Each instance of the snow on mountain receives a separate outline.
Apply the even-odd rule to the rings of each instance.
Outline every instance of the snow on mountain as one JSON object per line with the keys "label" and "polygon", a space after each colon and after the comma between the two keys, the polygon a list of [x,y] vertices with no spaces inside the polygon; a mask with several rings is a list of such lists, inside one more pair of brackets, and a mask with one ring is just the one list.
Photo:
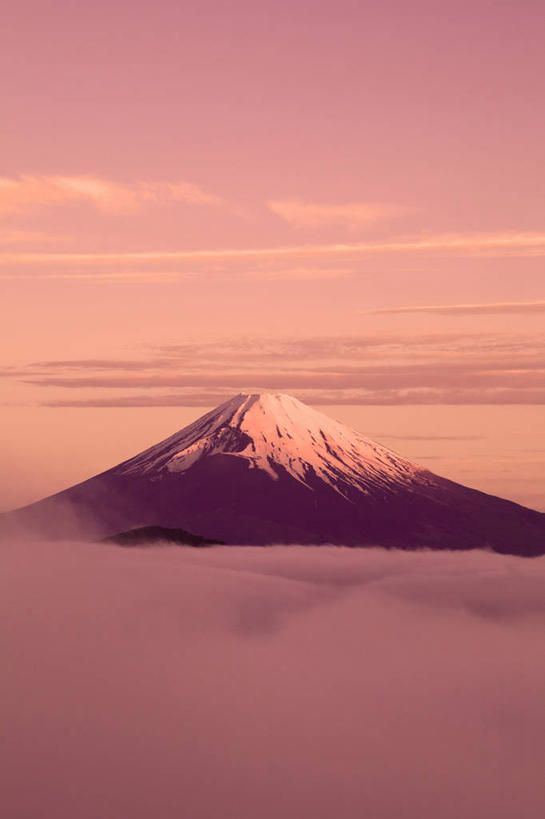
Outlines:
{"label": "snow on mountain", "polygon": [[366,493],[369,485],[383,485],[413,482],[416,476],[422,477],[425,470],[331,418],[311,408],[289,395],[278,393],[239,394],[170,438],[122,465],[119,472],[126,474],[157,473],[166,470],[171,473],[183,473],[205,456],[219,454],[244,459],[251,468],[262,470],[274,480],[278,480],[282,469],[308,488],[313,488],[311,478],[315,475],[343,495],[343,485],[350,485]]}

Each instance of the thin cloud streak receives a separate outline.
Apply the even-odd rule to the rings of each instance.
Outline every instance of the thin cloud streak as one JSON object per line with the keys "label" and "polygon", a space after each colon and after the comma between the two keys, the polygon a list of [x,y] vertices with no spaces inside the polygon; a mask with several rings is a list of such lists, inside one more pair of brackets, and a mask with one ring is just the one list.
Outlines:
{"label": "thin cloud streak", "polygon": [[29,366],[32,368],[38,368],[46,370],[118,370],[139,371],[145,369],[174,369],[180,362],[174,358],[158,358],[156,359],[95,359],[40,361],[32,362]]}
{"label": "thin cloud streak", "polygon": [[298,389],[364,389],[369,390],[435,388],[496,388],[507,387],[523,389],[539,388],[545,384],[545,369],[509,370],[476,368],[459,363],[452,367],[442,367],[440,361],[428,365],[392,367],[386,364],[379,368],[337,372],[332,368],[327,371],[304,371],[262,372],[237,370],[164,374],[57,376],[46,375],[23,379],[24,383],[36,386],[49,386],[73,389],[96,387],[109,389],[134,388],[195,387],[210,384],[218,387],[247,388],[251,391]]}
{"label": "thin cloud streak", "polygon": [[468,314],[494,314],[517,313],[538,313],[545,312],[545,301],[535,301],[533,302],[504,302],[477,304],[431,305],[423,305],[382,308],[370,311],[364,311],[368,314],[394,314],[417,313],[431,313],[461,315]]}
{"label": "thin cloud streak", "polygon": [[[545,405],[545,389],[487,389],[432,389],[365,391],[324,391],[317,390],[306,392],[295,390],[292,394],[301,401],[314,406],[417,406],[432,405],[477,406],[514,405]],[[137,394],[130,396],[104,396],[96,398],[46,400],[39,405],[47,407],[95,408],[162,407],[211,407],[232,397],[232,389],[217,394],[201,393],[184,394],[170,393],[157,395],[151,394]]]}
{"label": "thin cloud streak", "polygon": [[338,279],[349,278],[356,275],[363,275],[361,271],[356,268],[309,267],[287,267],[283,268],[251,270],[241,272],[242,276],[267,280],[306,280],[313,281],[327,279]]}
{"label": "thin cloud streak", "polygon": [[43,282],[62,280],[71,280],[78,281],[83,280],[88,282],[99,281],[109,281],[121,283],[144,283],[148,284],[171,283],[188,279],[194,276],[193,272],[165,271],[148,271],[118,272],[111,271],[105,272],[99,270],[87,273],[78,272],[74,273],[64,273],[60,272],[52,273],[0,273],[0,280],[9,280],[14,281],[30,279]]}
{"label": "thin cloud streak", "polygon": [[482,248],[496,249],[500,256],[505,249],[532,247],[545,255],[545,233],[510,233],[482,235],[478,234],[443,235],[378,242],[366,242],[284,246],[260,248],[239,248],[161,251],[91,252],[45,253],[40,252],[0,253],[0,264],[24,264],[79,263],[94,264],[100,262],[147,262],[161,260],[174,260],[269,258],[278,257],[365,254],[384,254],[404,252],[454,252],[465,253]]}
{"label": "thin cloud streak", "polygon": [[339,226],[349,230],[353,230],[411,212],[413,209],[394,204],[380,203],[353,202],[341,205],[307,203],[296,200],[268,201],[268,208],[275,214],[296,228],[322,228],[328,226]]}
{"label": "thin cloud streak", "polygon": [[468,441],[483,440],[484,436],[480,435],[412,435],[408,434],[404,435],[384,433],[372,433],[378,439],[413,441]]}
{"label": "thin cloud streak", "polygon": [[[91,272],[56,272],[52,273],[41,271],[14,273],[0,273],[0,280],[32,280],[44,282],[62,280],[80,280],[89,282],[95,281],[139,282],[153,284],[171,283],[197,277],[197,271],[144,271],[120,272],[95,270]],[[230,271],[226,276],[226,271],[221,271],[222,278],[233,278],[260,279],[273,281],[282,280],[306,280],[310,281],[347,278],[357,275],[362,275],[360,271],[354,268],[302,267],[288,267],[283,269],[249,270]]]}
{"label": "thin cloud streak", "polygon": [[440,355],[441,360],[464,353],[478,353],[486,357],[483,361],[490,361],[490,355],[501,353],[506,356],[517,356],[516,360],[520,363],[519,356],[542,355],[545,343],[545,335],[486,334],[481,332],[451,332],[434,333],[401,333],[340,336],[307,336],[299,338],[289,337],[246,336],[235,338],[218,338],[207,345],[193,343],[160,345],[154,348],[163,356],[174,354],[197,356],[209,356],[212,350],[214,357],[225,354],[237,356],[237,361],[248,358],[280,358],[284,363],[289,359],[308,359],[314,361],[331,358],[341,359],[354,358],[361,362],[361,354],[369,355],[370,351],[384,356],[401,354],[402,359],[412,361],[415,354]]}
{"label": "thin cloud streak", "polygon": [[145,394],[140,395],[68,400],[54,400],[41,402],[40,406],[54,408],[118,408],[173,407],[201,407],[206,409],[220,404],[232,397],[232,391],[217,393],[201,393],[184,395],[170,394],[160,396]]}

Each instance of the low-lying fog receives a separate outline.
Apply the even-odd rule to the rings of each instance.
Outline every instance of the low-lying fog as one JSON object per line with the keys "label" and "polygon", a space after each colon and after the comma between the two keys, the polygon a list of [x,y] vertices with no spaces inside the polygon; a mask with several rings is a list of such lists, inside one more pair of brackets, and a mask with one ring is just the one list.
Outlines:
{"label": "low-lying fog", "polygon": [[0,767],[2,814],[11,819],[307,819],[513,819],[541,819],[545,813],[545,559],[528,560],[483,553],[408,553],[323,547],[126,549],[78,543],[49,544],[20,541],[2,545],[1,606],[2,671],[0,685],[3,760]]}

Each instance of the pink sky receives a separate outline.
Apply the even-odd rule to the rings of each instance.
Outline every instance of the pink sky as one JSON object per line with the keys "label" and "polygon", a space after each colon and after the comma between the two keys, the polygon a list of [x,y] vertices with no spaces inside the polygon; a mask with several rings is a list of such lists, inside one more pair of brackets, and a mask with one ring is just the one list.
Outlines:
{"label": "pink sky", "polygon": [[5,421],[1,427],[0,509],[27,502],[112,465],[166,435],[234,392],[270,389],[291,392],[438,472],[467,484],[543,509],[545,350],[543,99],[545,8],[541,2],[275,2],[126,3],[10,2],[3,12],[0,70],[3,77],[0,184],[0,400]]}

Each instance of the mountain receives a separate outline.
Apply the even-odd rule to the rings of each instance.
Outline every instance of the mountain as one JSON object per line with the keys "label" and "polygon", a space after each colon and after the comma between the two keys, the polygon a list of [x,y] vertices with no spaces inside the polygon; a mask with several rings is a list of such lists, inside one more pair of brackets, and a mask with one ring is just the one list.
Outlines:
{"label": "mountain", "polygon": [[403,548],[490,548],[496,551],[530,556],[545,553],[545,514],[463,486],[436,475],[288,395],[265,393],[236,396],[155,446],[105,472],[53,496],[0,517],[0,526],[29,528],[46,537],[85,537],[102,538],[143,526],[183,529],[201,538],[239,544],[296,543],[327,543],[361,546],[374,544]]}

